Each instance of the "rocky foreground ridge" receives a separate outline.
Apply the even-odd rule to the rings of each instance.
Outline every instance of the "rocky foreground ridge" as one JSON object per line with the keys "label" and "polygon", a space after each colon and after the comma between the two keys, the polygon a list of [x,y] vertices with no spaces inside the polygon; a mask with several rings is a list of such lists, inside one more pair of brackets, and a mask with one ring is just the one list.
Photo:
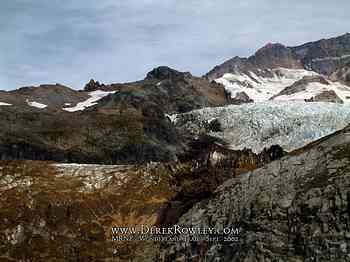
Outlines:
{"label": "rocky foreground ridge", "polygon": [[215,142],[208,143],[209,139],[202,139],[193,142],[189,156],[197,159],[181,163],[155,163],[141,166],[123,165],[61,164],[51,162],[29,161],[0,161],[0,261],[116,261],[129,261],[133,259],[140,261],[150,261],[160,253],[158,243],[126,242],[113,242],[112,226],[123,226],[147,225],[167,226],[172,225],[197,202],[210,197],[215,189],[229,178],[254,169],[281,157],[286,153],[277,145],[256,156],[251,150],[239,151],[229,151]]}
{"label": "rocky foreground ridge", "polygon": [[180,219],[180,224],[188,226],[211,227],[219,228],[237,226],[241,229],[240,239],[238,243],[178,243],[170,244],[162,254],[162,261],[349,261],[350,233],[350,126],[343,130],[315,142],[257,170],[243,174],[227,181],[215,191],[214,197],[198,204]]}

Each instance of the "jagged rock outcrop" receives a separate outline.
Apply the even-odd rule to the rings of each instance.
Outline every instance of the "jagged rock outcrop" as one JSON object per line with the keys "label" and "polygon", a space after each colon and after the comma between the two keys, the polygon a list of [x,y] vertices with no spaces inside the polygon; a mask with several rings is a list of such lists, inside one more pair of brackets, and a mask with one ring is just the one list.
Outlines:
{"label": "jagged rock outcrop", "polygon": [[307,102],[321,102],[338,103],[342,104],[344,103],[343,100],[341,100],[333,90],[329,91],[325,91],[319,94],[314,97],[304,100]]}
{"label": "jagged rock outcrop", "polygon": [[100,83],[99,81],[94,81],[96,80],[92,79],[85,85],[84,90],[84,91],[88,91],[89,92],[97,90],[104,90],[102,89],[106,86],[105,85]]}
{"label": "jagged rock outcrop", "polygon": [[329,85],[328,81],[325,78],[321,76],[305,76],[300,80],[296,82],[292,85],[288,87],[287,87],[279,93],[271,98],[270,100],[272,100],[279,96],[286,95],[290,95],[304,91],[306,91],[307,88],[310,83],[319,83],[323,85]]}
{"label": "jagged rock outcrop", "polygon": [[163,261],[299,261],[349,261],[350,218],[349,211],[350,181],[350,127],[322,139],[294,152],[290,155],[252,172],[246,173],[227,181],[215,191],[215,195],[209,200],[199,203],[180,219],[179,225],[194,227],[208,227],[220,229],[228,227],[239,228],[239,238],[237,242],[179,242],[163,244],[165,249],[158,260]]}
{"label": "jagged rock outcrop", "polygon": [[240,92],[238,93],[237,93],[235,97],[232,100],[232,104],[237,104],[252,103],[255,101],[253,100],[244,92]]}
{"label": "jagged rock outcrop", "polygon": [[188,72],[186,72],[182,73],[178,71],[173,69],[166,66],[162,66],[155,68],[147,74],[146,79],[151,80],[155,79],[156,80],[176,79],[184,79],[184,77],[192,77],[192,75]]}

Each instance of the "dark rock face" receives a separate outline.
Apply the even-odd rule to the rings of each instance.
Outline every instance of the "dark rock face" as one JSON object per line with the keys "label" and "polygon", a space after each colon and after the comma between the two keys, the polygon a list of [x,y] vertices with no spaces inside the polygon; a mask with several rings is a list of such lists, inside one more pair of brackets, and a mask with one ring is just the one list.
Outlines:
{"label": "dark rock face", "polygon": [[232,99],[232,104],[239,104],[248,103],[252,103],[255,101],[253,100],[244,92],[240,92],[235,96],[236,97]]}
{"label": "dark rock face", "polygon": [[339,81],[349,86],[350,86],[350,62],[340,68],[335,72],[331,75],[331,80],[334,81]]}
{"label": "dark rock face", "polygon": [[339,68],[346,63],[350,61],[350,35],[348,32],[347,34],[337,37],[329,39],[324,39],[314,42],[307,43],[303,45],[292,48],[294,52],[297,56],[302,62],[305,68],[315,71],[322,74],[329,75],[336,71]]}
{"label": "dark rock face", "polygon": [[110,164],[141,163],[151,161],[171,161],[176,160],[177,151],[181,152],[181,141],[175,129],[161,111],[156,111],[152,114],[151,108],[145,113],[129,106],[122,111],[116,110],[109,112],[99,112],[94,109],[76,113],[43,111],[21,111],[14,107],[0,108],[0,121],[3,127],[0,131],[0,159],[5,160],[23,159],[34,160],[49,160],[67,163],[68,162]]}
{"label": "dark rock face", "polygon": [[285,68],[302,68],[302,64],[298,61],[295,55],[291,49],[281,44],[268,44],[256,52],[255,55],[249,58],[249,61],[255,66],[262,69],[268,68],[270,69],[282,67]]}
{"label": "dark rock face", "polygon": [[85,162],[89,163],[90,162],[99,161],[91,156],[82,154],[81,152],[67,151],[61,151],[57,149],[50,150],[44,145],[32,144],[24,142],[17,142],[19,143],[3,144],[0,145],[0,160],[24,160],[28,159],[44,161],[47,160],[59,162],[73,162],[78,163]]}
{"label": "dark rock face", "polygon": [[321,93],[310,99],[307,99],[304,101],[309,102],[323,102],[338,103],[342,104],[344,103],[343,100],[341,100],[333,90],[329,90],[331,91],[325,91]]}
{"label": "dark rock face", "polygon": [[239,238],[237,242],[218,242],[169,243],[161,255],[162,261],[184,261],[188,259],[195,261],[325,261],[348,261],[350,228],[349,206],[350,184],[350,127],[309,145],[280,160],[271,163],[264,167],[229,180],[217,189],[214,196],[209,200],[199,203],[180,219],[179,224],[184,226],[224,228],[228,227],[239,228]]}
{"label": "dark rock face", "polygon": [[155,68],[147,74],[146,79],[150,80],[153,79],[162,80],[169,79],[184,78],[185,75],[190,76],[192,75],[189,73],[182,73],[166,66],[161,66],[156,68]]}
{"label": "dark rock face", "polygon": [[84,89],[85,91],[89,91],[89,92],[101,89],[104,89],[102,88],[106,86],[104,84],[100,84],[99,81],[94,81],[96,80],[92,79],[85,85]]}

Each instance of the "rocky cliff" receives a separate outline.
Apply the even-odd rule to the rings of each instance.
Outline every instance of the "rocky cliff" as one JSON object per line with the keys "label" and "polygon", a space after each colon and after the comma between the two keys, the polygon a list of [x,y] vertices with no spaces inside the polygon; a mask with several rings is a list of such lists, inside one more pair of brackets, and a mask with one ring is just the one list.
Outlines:
{"label": "rocky cliff", "polygon": [[311,144],[283,158],[255,171],[249,172],[227,181],[215,191],[215,196],[198,204],[180,219],[180,224],[187,226],[225,228],[224,227],[240,227],[239,242],[224,242],[178,243],[170,244],[161,256],[163,261],[337,261],[349,261],[350,217],[349,205],[350,187],[350,126],[343,130]]}

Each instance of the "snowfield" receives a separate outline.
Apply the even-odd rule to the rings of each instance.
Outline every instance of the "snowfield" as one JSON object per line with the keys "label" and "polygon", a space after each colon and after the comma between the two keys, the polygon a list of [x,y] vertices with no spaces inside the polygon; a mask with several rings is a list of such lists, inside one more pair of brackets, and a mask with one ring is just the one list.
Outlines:
{"label": "snowfield", "polygon": [[91,97],[86,100],[77,104],[77,105],[73,107],[67,107],[62,109],[69,112],[71,112],[82,111],[89,107],[96,105],[98,100],[99,100],[109,95],[109,94],[113,94],[117,91],[108,91],[110,92],[99,90],[94,91],[89,93],[90,96]]}
{"label": "snowfield", "polygon": [[268,101],[258,103],[212,108],[206,108],[183,114],[172,115],[171,118],[178,127],[183,127],[192,132],[197,133],[212,120],[217,119],[221,125],[222,132],[215,132],[207,131],[212,135],[222,139],[229,143],[230,147],[235,150],[249,148],[258,154],[266,147],[278,144],[288,151],[302,147],[309,143],[343,128],[347,126],[350,122],[350,106],[345,104],[327,103],[321,102],[317,103]]}
{"label": "snowfield", "polygon": [[301,69],[292,69],[281,68],[269,70],[273,76],[272,78],[268,77],[261,77],[257,75],[253,72],[249,72],[249,74],[234,74],[228,73],[219,78],[215,80],[216,82],[224,85],[227,91],[231,93],[232,98],[236,97],[237,93],[241,92],[245,92],[248,96],[256,102],[260,102],[269,100],[273,96],[277,94],[287,87],[300,80],[305,76],[317,76],[318,74],[314,72]]}
{"label": "snowfield", "polygon": [[[238,93],[245,92],[255,102],[260,102],[267,101],[279,93],[287,87],[292,85],[306,76],[320,76],[316,72],[300,69],[292,69],[281,68],[269,70],[273,77],[262,77],[257,75],[253,72],[248,72],[247,74],[239,73],[235,74],[229,73],[225,74],[220,78],[216,79],[215,81],[225,86],[225,89],[231,93],[231,97],[235,98]],[[305,91],[286,96],[278,96],[273,100],[293,101],[297,100],[304,101],[304,99],[309,99],[325,91],[333,90],[339,97],[342,100],[346,103],[350,103],[350,88],[337,82],[328,81],[329,85],[318,83],[310,83],[307,87]]]}

